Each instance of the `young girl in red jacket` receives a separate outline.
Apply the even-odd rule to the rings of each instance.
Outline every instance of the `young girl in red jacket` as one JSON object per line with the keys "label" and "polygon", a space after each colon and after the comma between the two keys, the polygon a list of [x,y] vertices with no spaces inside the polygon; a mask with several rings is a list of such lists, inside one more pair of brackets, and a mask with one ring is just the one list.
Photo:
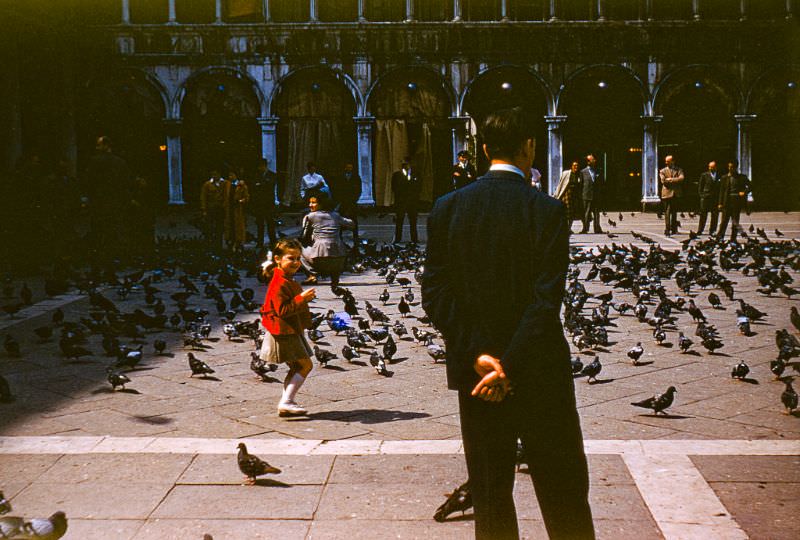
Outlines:
{"label": "young girl in red jacket", "polygon": [[271,262],[264,270],[265,277],[270,281],[262,309],[262,324],[274,339],[274,345],[267,360],[276,363],[286,363],[290,369],[284,381],[284,390],[278,406],[279,416],[293,416],[307,414],[306,410],[295,402],[296,395],[312,368],[311,356],[312,352],[304,336],[304,329],[309,328],[311,323],[311,317],[308,305],[316,296],[315,289],[302,290],[301,286],[292,278],[301,266],[301,243],[294,239],[281,239],[274,248]]}

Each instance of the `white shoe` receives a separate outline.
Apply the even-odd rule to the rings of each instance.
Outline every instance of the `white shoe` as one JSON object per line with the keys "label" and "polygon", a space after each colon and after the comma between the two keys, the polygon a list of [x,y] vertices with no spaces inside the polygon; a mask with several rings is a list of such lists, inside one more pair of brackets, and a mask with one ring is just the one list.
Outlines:
{"label": "white shoe", "polygon": [[299,416],[307,414],[307,410],[301,406],[293,402],[288,403],[283,403],[279,404],[278,409],[278,413],[280,417],[293,416]]}

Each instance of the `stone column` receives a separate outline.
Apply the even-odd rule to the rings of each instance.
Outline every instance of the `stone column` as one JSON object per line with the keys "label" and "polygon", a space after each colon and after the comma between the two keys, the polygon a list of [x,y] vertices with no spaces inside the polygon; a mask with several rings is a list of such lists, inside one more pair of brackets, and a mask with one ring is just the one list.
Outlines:
{"label": "stone column", "polygon": [[737,153],[739,164],[739,171],[747,176],[752,181],[751,141],[750,131],[750,127],[757,116],[752,114],[747,115],[733,115],[737,125]]}
{"label": "stone column", "polygon": [[177,24],[176,9],[176,0],[168,0],[168,24]]}
{"label": "stone column", "polygon": [[645,0],[645,20],[650,21],[654,20],[653,11],[653,0]]}
{"label": "stone column", "polygon": [[660,201],[658,190],[658,164],[659,166],[657,145],[658,137],[658,124],[663,120],[663,116],[650,115],[648,116],[642,116],[643,124],[642,169],[642,190],[643,196],[642,200],[643,206],[649,203],[656,203]]}
{"label": "stone column", "polygon": [[693,20],[698,21],[701,19],[700,2],[700,0],[692,0],[692,16]]}
{"label": "stone column", "polygon": [[563,169],[562,144],[562,124],[567,120],[567,116],[561,115],[556,116],[545,116],[548,132],[548,143],[547,147],[548,157],[547,172],[548,194],[553,195],[557,186],[558,180]]}
{"label": "stone column", "polygon": [[500,9],[500,20],[503,21],[507,21],[509,20],[508,13],[508,0],[501,0]]}
{"label": "stone column", "polygon": [[131,23],[130,16],[130,5],[129,0],[121,0],[121,23],[126,25]]}
{"label": "stone column", "polygon": [[262,8],[264,20],[266,22],[271,22],[270,1],[271,0],[262,0]]}
{"label": "stone column", "polygon": [[358,204],[374,206],[375,202],[373,188],[373,160],[372,144],[373,140],[372,135],[375,117],[355,117],[354,120],[357,126],[358,170],[362,183],[362,192]]}
{"label": "stone column", "polygon": [[222,0],[215,0],[215,24],[221,24],[222,22]]}
{"label": "stone column", "polygon": [[598,22],[602,22],[606,21],[605,10],[605,0],[597,0],[596,4],[597,18]]}
{"label": "stone column", "polygon": [[453,5],[453,17],[452,22],[460,22],[462,19],[462,9],[461,0],[454,0]]}
{"label": "stone column", "polygon": [[406,12],[405,22],[414,22],[415,20],[414,0],[406,0],[405,5],[405,14]]}
{"label": "stone column", "polygon": [[740,0],[739,5],[740,21],[746,21],[748,17],[748,12],[749,4],[748,0]]}
{"label": "stone column", "polygon": [[557,0],[549,0],[549,21],[556,21],[558,20],[557,9],[557,5],[556,7]]}
{"label": "stone column", "polygon": [[181,119],[165,119],[164,123],[167,141],[167,154],[169,186],[169,199],[168,203],[171,205],[182,205],[186,203],[183,198],[182,179],[182,152],[181,135],[180,135],[182,123]]}
{"label": "stone column", "polygon": [[358,22],[362,23],[367,21],[365,13],[365,8],[366,0],[358,0]]}
{"label": "stone column", "polygon": [[310,22],[317,22],[319,21],[318,17],[318,13],[317,4],[316,0],[309,0],[309,4]]}
{"label": "stone column", "polygon": [[793,19],[794,13],[794,4],[793,0],[786,0],[785,3],[785,13],[786,13],[785,17],[788,21],[789,20]]}
{"label": "stone column", "polygon": [[458,152],[467,149],[467,137],[469,126],[470,117],[466,116],[449,117],[451,133],[452,163],[456,163]]}
{"label": "stone column", "polygon": [[277,138],[276,133],[278,121],[278,117],[258,117],[257,120],[261,129],[261,152],[262,158],[267,159],[272,166],[276,166],[277,162]]}

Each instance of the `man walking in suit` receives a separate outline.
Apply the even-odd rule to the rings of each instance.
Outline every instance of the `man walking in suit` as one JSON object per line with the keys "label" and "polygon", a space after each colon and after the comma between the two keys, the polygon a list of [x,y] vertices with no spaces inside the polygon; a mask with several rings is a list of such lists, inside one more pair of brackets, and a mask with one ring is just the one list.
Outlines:
{"label": "man walking in suit", "polygon": [[551,538],[594,539],[594,532],[588,498],[588,473],[569,360],[569,347],[564,337],[560,315],[569,256],[567,220],[563,204],[531,187],[529,175],[535,152],[536,122],[517,108],[490,114],[482,127],[483,149],[492,164],[488,173],[470,185],[440,197],[429,215],[427,257],[422,282],[422,306],[445,338],[448,354],[446,366],[449,389],[458,390],[462,435],[475,514],[475,530],[477,539],[516,539],[519,535],[513,496],[517,439],[522,441],[547,532]]}
{"label": "man walking in suit", "polygon": [[361,177],[355,172],[353,164],[349,162],[345,164],[344,169],[341,175],[332,178],[331,183],[332,196],[335,203],[338,207],[338,211],[341,216],[351,219],[354,224],[353,234],[354,250],[358,249],[359,234],[358,233],[358,201],[362,193]]}
{"label": "man walking in suit", "polygon": [[586,157],[587,165],[580,173],[581,189],[581,195],[584,207],[583,223],[583,227],[580,233],[585,234],[589,232],[588,228],[590,219],[594,221],[594,233],[599,234],[603,232],[599,220],[599,204],[604,185],[604,180],[601,173],[596,169],[596,159],[594,155],[590,154]]}
{"label": "man walking in suit", "polygon": [[727,164],[728,172],[722,179],[720,186],[718,201],[718,208],[722,213],[722,221],[717,235],[719,240],[723,240],[729,220],[732,221],[731,242],[735,242],[741,227],[739,223],[740,214],[747,201],[747,195],[750,191],[750,183],[748,178],[744,175],[738,172],[738,161],[732,160]]}
{"label": "man walking in suit", "polygon": [[416,172],[410,163],[410,158],[405,157],[399,170],[393,173],[391,182],[395,203],[395,230],[394,243],[400,243],[402,239],[403,222],[407,214],[409,222],[411,243],[417,243],[418,239],[417,228],[417,210],[421,184]]}
{"label": "man walking in suit", "polygon": [[669,155],[665,159],[665,167],[659,171],[659,177],[661,185],[661,198],[664,212],[665,228],[664,235],[669,236],[677,233],[677,208],[678,200],[682,194],[682,188],[684,180],[684,171],[674,163],[673,156]]}
{"label": "man walking in suit", "polygon": [[276,173],[268,169],[268,159],[262,159],[259,163],[256,177],[250,188],[250,199],[249,209],[255,218],[257,227],[256,246],[263,247],[265,223],[269,237],[270,246],[274,246],[278,240],[276,232],[274,216],[275,212],[276,188]]}
{"label": "man walking in suit", "polygon": [[708,214],[711,213],[711,220],[709,230],[709,235],[713,236],[716,232],[718,221],[719,212],[717,207],[719,195],[720,179],[715,160],[708,163],[708,170],[700,175],[698,190],[700,201],[699,212],[698,235],[704,232]]}
{"label": "man walking in suit", "polygon": [[470,156],[468,152],[464,150],[458,152],[457,159],[458,157],[457,163],[453,165],[451,176],[453,190],[459,189],[467,185],[477,179],[477,171],[470,161]]}

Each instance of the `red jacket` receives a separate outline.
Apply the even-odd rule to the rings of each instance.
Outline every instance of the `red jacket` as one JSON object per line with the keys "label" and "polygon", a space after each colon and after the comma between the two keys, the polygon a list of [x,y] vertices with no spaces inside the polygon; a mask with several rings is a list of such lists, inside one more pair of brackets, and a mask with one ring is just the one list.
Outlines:
{"label": "red jacket", "polygon": [[280,268],[275,268],[274,273],[269,285],[261,311],[262,315],[262,323],[268,332],[274,335],[302,334],[304,328],[310,327],[311,321],[311,315],[308,305],[301,296],[302,288],[294,279],[287,279],[283,272]]}

